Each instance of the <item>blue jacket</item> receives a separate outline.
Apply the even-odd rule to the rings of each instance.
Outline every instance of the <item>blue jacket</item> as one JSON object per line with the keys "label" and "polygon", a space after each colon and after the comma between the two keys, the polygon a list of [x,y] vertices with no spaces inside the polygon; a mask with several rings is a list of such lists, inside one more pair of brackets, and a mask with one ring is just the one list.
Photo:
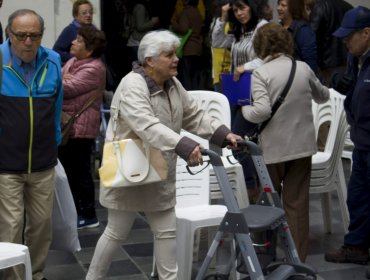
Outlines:
{"label": "blue jacket", "polygon": [[69,60],[72,57],[70,53],[70,49],[72,44],[72,41],[76,39],[79,28],[80,29],[81,25],[75,20],[73,20],[69,25],[65,27],[57,39],[53,47],[53,50],[59,53],[60,56],[63,64]]}
{"label": "blue jacket", "polygon": [[3,57],[3,81],[1,86],[0,101],[0,173],[22,173],[22,174],[46,170],[53,167],[57,164],[57,145],[61,142],[60,119],[63,97],[60,56],[52,50],[40,47],[37,54],[36,62],[36,71],[30,86],[24,81],[21,69],[13,61],[10,49],[10,43],[8,39],[0,47]]}
{"label": "blue jacket", "polygon": [[288,29],[292,34],[294,41],[294,55],[296,59],[303,61],[308,64],[317,76],[318,71],[317,56],[317,51],[316,36],[312,29],[306,21],[300,20],[293,20],[292,24]]}
{"label": "blue jacket", "polygon": [[362,150],[370,151],[370,50],[364,57],[361,69],[358,66],[359,59],[349,54],[348,61],[347,73],[353,80],[353,85],[346,95],[346,98],[344,102],[344,106],[346,113],[348,122],[350,126],[350,133],[351,139],[357,149]]}

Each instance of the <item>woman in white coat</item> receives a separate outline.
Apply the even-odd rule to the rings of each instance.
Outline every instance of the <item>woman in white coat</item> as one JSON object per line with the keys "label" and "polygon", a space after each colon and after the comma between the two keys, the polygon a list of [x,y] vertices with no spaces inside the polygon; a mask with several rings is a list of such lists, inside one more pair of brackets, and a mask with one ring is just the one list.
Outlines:
{"label": "woman in white coat", "polygon": [[[129,188],[101,188],[100,195],[100,201],[102,205],[108,208],[108,224],[97,245],[86,279],[104,279],[115,251],[128,236],[138,211],[144,212],[154,236],[154,252],[159,278],[167,280],[177,279],[176,248],[175,182],[177,155],[186,160],[189,166],[202,165],[202,158],[199,144],[191,139],[180,135],[181,129],[197,134],[220,146],[225,140],[229,140],[235,145],[239,136],[232,134],[228,128],[217,120],[212,118],[197,106],[197,102],[187,92],[176,78],[178,59],[175,52],[180,40],[172,33],[168,31],[154,31],[145,35],[140,43],[138,53],[138,63],[134,63],[132,71],[123,78],[114,95],[111,107],[111,114],[118,117],[115,134],[117,139],[134,138],[141,138],[144,142],[161,151],[168,164],[168,178],[163,182]],[[107,128],[106,141],[112,141],[113,137],[112,117]]]}
{"label": "woman in white coat", "polygon": [[[329,97],[329,90],[321,84],[314,73],[306,63],[297,61],[296,72],[290,89],[284,101],[261,133],[259,141],[268,170],[275,188],[281,193],[284,207],[292,234],[301,260],[305,261],[307,253],[309,224],[309,190],[311,166],[311,156],[316,153],[316,142],[312,111],[312,98],[318,103],[324,103]],[[257,55],[264,60],[264,64],[254,71],[252,77],[252,88],[253,104],[242,107],[243,116],[249,121],[255,123],[262,123],[270,117],[272,107],[281,93],[288,79],[292,65],[292,56],[294,48],[292,37],[281,25],[274,23],[268,23],[258,30],[253,43]]]}

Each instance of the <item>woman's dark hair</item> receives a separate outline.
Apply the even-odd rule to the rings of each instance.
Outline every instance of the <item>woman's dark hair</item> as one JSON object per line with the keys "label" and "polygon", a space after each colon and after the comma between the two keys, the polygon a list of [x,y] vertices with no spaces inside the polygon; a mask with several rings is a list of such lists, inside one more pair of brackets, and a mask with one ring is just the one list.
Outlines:
{"label": "woman's dark hair", "polygon": [[274,56],[280,53],[292,56],[294,49],[294,43],[291,34],[280,24],[271,22],[264,25],[258,29],[254,38],[253,43],[253,47],[256,54],[259,58],[264,59],[270,55]]}
{"label": "woman's dark hair", "polygon": [[305,1],[303,0],[288,0],[288,10],[291,15],[293,20],[303,20],[307,21],[309,20],[308,17],[305,7]]}
{"label": "woman's dark hair", "polygon": [[92,57],[96,58],[101,56],[105,50],[107,44],[106,39],[104,32],[99,30],[92,26],[82,26],[78,31],[78,35],[79,35],[83,38],[87,50],[92,51],[91,57]]}
{"label": "woman's dark hair", "polygon": [[240,8],[244,5],[246,5],[250,7],[251,14],[251,18],[247,24],[246,29],[242,31],[242,25],[236,18],[233,11],[233,8],[230,9],[228,13],[228,20],[230,23],[230,30],[234,35],[236,39],[236,41],[239,41],[243,32],[249,32],[254,30],[258,23],[259,18],[258,17],[257,6],[254,0],[231,0],[230,5],[235,7]]}

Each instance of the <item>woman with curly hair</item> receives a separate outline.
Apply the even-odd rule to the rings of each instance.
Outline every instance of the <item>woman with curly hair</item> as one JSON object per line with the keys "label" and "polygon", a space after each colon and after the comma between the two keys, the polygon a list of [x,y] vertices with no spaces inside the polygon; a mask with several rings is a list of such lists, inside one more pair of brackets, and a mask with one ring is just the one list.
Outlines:
{"label": "woman with curly hair", "polygon": [[[259,141],[270,176],[275,188],[281,195],[289,226],[298,251],[299,256],[303,262],[307,256],[309,223],[309,192],[312,155],[316,153],[316,141],[312,110],[312,99],[319,104],[327,101],[329,97],[329,89],[323,86],[307,64],[297,60],[295,73],[292,84],[283,102],[261,133]],[[243,116],[249,121],[256,124],[261,123],[270,118],[272,108],[287,82],[292,68],[294,44],[291,36],[285,28],[275,23],[268,23],[257,31],[253,44],[257,56],[265,63],[254,71],[252,77],[252,90],[253,104],[242,107]]]}

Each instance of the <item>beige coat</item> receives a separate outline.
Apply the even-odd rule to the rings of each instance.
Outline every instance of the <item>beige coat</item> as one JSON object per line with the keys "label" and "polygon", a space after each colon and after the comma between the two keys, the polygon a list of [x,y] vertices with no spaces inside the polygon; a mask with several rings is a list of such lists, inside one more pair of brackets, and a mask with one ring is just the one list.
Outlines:
{"label": "beige coat", "polygon": [[[278,163],[310,156],[316,153],[317,149],[312,111],[312,98],[318,103],[324,103],[329,97],[329,89],[323,86],[306,63],[297,61],[297,65],[296,74],[291,87],[284,101],[263,131],[260,136],[260,145],[263,151],[263,155],[267,164]],[[253,105],[242,107],[243,116],[248,120],[254,123],[261,123],[270,117],[272,106],[284,88],[288,79],[292,65],[291,60],[285,56],[281,56],[266,63],[254,71],[252,77],[252,89]]]}
{"label": "beige coat", "polygon": [[[220,122],[207,116],[204,111],[198,108],[196,101],[185,90],[176,78],[171,79],[167,84],[167,93],[155,86],[148,86],[143,76],[135,72],[131,72],[123,78],[114,95],[111,107],[111,117],[115,115],[117,108],[119,109],[118,123],[116,139],[135,138],[139,137],[152,146],[161,150],[168,163],[168,179],[164,182],[128,188],[120,188],[108,189],[101,186],[100,201],[103,206],[109,208],[132,211],[161,211],[175,206],[175,197],[176,163],[177,157],[175,150],[179,142],[184,137],[179,134],[182,128],[208,139],[214,139],[213,133],[223,127]],[[111,119],[107,129],[106,142],[113,139],[112,123]]]}

